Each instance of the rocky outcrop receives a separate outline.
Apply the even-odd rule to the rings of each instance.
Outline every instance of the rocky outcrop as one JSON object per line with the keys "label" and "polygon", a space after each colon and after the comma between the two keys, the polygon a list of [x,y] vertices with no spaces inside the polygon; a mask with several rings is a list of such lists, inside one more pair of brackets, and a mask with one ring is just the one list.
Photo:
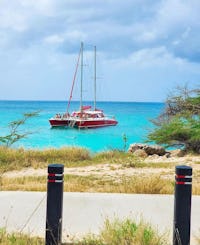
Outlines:
{"label": "rocky outcrop", "polygon": [[142,149],[138,149],[136,150],[135,150],[133,154],[135,155],[133,156],[144,158],[148,157],[147,153]]}
{"label": "rocky outcrop", "polygon": [[[128,152],[134,153],[139,150],[143,150],[146,154],[147,156],[150,155],[155,155],[155,154],[159,156],[162,156],[166,154],[167,153],[163,147],[158,145],[152,145],[137,143],[133,144],[132,143],[129,147]],[[144,153],[143,154],[144,156]]]}
{"label": "rocky outcrop", "polygon": [[175,149],[177,150],[171,150],[170,153],[170,157],[183,157],[185,155],[185,151],[180,149]]}

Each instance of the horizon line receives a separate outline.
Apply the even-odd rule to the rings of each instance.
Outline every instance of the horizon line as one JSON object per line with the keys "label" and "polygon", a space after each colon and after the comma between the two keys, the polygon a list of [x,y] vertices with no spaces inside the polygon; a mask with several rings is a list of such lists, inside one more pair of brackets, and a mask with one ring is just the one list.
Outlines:
{"label": "horizon line", "polygon": [[[28,99],[30,100],[22,99],[0,99],[0,101],[5,101],[9,102],[10,100],[10,102],[14,101],[25,102],[69,102],[65,100],[42,100]],[[106,100],[104,101],[102,100],[101,102],[101,100],[97,102],[97,104],[100,103],[120,103],[118,102],[123,103],[166,103],[163,101],[119,101],[121,100],[117,101],[118,100],[110,101]],[[93,101],[91,100],[85,100],[82,102],[93,103]],[[78,100],[73,100],[70,102],[81,102]]]}

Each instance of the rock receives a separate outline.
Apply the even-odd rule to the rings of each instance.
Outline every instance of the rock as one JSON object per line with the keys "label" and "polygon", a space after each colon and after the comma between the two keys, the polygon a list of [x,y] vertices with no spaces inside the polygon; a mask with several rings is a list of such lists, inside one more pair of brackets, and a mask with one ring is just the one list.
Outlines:
{"label": "rock", "polygon": [[140,144],[138,143],[136,144],[131,144],[129,147],[128,152],[131,152],[132,153],[136,151],[136,150],[143,149],[144,144]]}
{"label": "rock", "polygon": [[146,145],[144,149],[147,154],[149,155],[153,155],[155,154],[161,156],[165,155],[166,152],[164,148],[158,145]]}
{"label": "rock", "polygon": [[166,152],[165,155],[166,158],[170,158],[171,156],[171,152]]}
{"label": "rock", "polygon": [[145,151],[147,155],[153,155],[155,154],[161,156],[165,155],[166,153],[165,149],[161,146],[157,145],[150,145],[146,144],[134,143],[136,144],[131,144],[128,150],[128,152],[134,153],[135,151],[141,149],[139,150],[143,150]]}
{"label": "rock", "polygon": [[183,157],[185,155],[185,151],[180,149],[175,149],[177,150],[171,150],[170,152],[170,156],[173,157]]}
{"label": "rock", "polygon": [[159,155],[155,154],[151,155],[150,156],[149,154],[148,159],[154,160],[160,158]]}
{"label": "rock", "polygon": [[148,157],[147,152],[146,154],[145,150],[141,149],[138,149],[134,151],[133,155],[137,157],[145,158]]}

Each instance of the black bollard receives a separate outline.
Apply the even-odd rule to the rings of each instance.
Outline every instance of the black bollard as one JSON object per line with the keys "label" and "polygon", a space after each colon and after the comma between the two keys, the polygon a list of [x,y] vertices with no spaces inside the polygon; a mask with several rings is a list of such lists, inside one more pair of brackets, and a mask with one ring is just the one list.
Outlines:
{"label": "black bollard", "polygon": [[64,166],[61,164],[50,164],[48,167],[48,173],[47,194],[47,201],[46,222],[46,235],[45,244],[48,245],[60,245],[62,241],[62,220],[63,198],[63,178]]}
{"label": "black bollard", "polygon": [[176,166],[175,187],[174,209],[174,219],[173,240],[173,245],[189,245],[190,243],[190,231],[191,209],[191,205],[192,183],[192,168],[187,166]]}

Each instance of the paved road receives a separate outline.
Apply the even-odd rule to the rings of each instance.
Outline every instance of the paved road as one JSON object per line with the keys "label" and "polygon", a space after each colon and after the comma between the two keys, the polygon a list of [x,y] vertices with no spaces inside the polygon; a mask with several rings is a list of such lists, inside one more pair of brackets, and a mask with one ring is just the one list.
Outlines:
{"label": "paved road", "polygon": [[[63,240],[68,240],[70,237],[83,235],[89,232],[97,233],[102,226],[105,219],[107,217],[111,218],[116,217],[122,218],[126,217],[140,219],[141,217],[152,224],[160,231],[169,231],[170,236],[172,235],[173,219],[173,204],[174,206],[173,196],[169,195],[150,195],[138,194],[134,195],[126,194],[111,194],[89,193],[64,193],[63,218]],[[21,231],[34,235],[45,236],[46,203],[46,193],[42,192],[18,192],[0,192],[0,227],[6,227],[8,231]],[[191,227],[192,237],[196,235],[200,236],[200,196],[193,196],[192,203],[192,223]],[[195,245],[195,241],[192,241],[191,245]]]}

